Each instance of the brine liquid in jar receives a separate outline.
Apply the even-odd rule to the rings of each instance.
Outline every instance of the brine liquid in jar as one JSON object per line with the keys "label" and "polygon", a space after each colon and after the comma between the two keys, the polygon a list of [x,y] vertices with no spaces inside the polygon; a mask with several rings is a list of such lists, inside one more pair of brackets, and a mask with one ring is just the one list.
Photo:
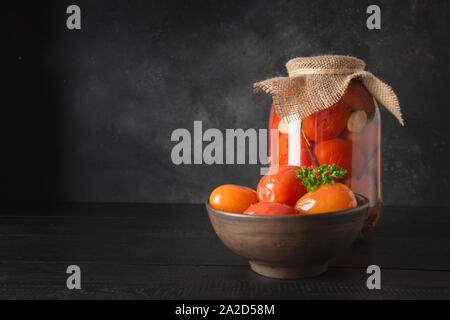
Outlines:
{"label": "brine liquid in jar", "polygon": [[289,122],[277,115],[272,108],[269,123],[270,132],[269,147],[269,159],[271,166],[293,165],[298,166],[316,166],[324,164],[334,164],[346,170],[347,174],[339,181],[349,186],[355,193],[362,194],[370,200],[368,217],[362,231],[362,235],[374,228],[380,217],[382,200],[381,179],[382,168],[381,159],[381,121],[379,109],[376,102],[359,80],[353,80],[349,85],[345,94],[340,101],[331,107],[313,114],[303,119]]}

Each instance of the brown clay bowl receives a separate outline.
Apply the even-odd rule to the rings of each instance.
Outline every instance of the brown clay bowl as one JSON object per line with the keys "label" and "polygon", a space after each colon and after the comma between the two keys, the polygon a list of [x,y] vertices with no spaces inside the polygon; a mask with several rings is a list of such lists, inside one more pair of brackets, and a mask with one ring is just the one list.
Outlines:
{"label": "brown clay bowl", "polygon": [[363,226],[368,210],[369,199],[357,194],[358,207],[345,210],[318,214],[302,215],[286,215],[268,216],[248,215],[226,212],[212,208],[207,202],[206,207],[212,225],[218,236],[227,247],[239,255],[248,259],[252,270],[259,274],[267,277],[285,279],[313,277],[324,273],[327,269],[329,260],[337,256],[351,245],[357,238]]}

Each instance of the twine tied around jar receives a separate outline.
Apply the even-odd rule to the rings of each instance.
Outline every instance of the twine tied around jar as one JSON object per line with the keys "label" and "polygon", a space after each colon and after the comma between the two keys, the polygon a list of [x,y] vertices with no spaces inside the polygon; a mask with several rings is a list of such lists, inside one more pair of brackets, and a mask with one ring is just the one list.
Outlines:
{"label": "twine tied around jar", "polygon": [[396,117],[400,124],[404,125],[398,99],[392,88],[369,72],[364,70],[366,63],[362,60],[351,56],[329,55],[310,57],[301,57],[289,60],[286,64],[289,76],[272,78],[254,84],[255,93],[262,91],[272,95],[275,112],[281,117],[285,117],[289,122],[304,118],[316,112],[329,108],[340,100],[344,94],[350,81],[356,78],[360,79],[371,95]]}

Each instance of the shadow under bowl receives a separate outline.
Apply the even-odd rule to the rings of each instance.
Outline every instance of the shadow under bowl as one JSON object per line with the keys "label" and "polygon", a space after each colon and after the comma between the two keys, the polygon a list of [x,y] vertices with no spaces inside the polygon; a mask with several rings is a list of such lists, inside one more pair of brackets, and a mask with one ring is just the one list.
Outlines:
{"label": "shadow under bowl", "polygon": [[367,215],[369,202],[364,196],[356,194],[357,207],[345,210],[316,214],[280,215],[267,216],[259,215],[249,215],[218,210],[206,203],[206,208],[212,225],[218,236],[227,247],[237,254],[248,259],[252,270],[259,274],[267,277],[283,279],[304,278],[317,276],[327,271],[329,260],[337,256],[350,246],[357,238],[362,228]]}

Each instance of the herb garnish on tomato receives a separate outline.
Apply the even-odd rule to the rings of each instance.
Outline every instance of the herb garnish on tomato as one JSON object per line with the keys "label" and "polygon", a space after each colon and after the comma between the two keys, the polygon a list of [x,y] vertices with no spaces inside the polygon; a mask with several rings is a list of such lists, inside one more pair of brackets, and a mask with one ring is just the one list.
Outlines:
{"label": "herb garnish on tomato", "polygon": [[330,165],[322,165],[316,168],[312,167],[303,167],[297,171],[297,178],[301,179],[303,184],[307,188],[308,193],[304,195],[296,202],[295,209],[301,214],[311,214],[337,211],[352,208],[357,206],[357,201],[353,192],[345,185],[341,183],[335,183],[334,179],[341,179],[347,172],[343,169],[334,164]]}
{"label": "herb garnish on tomato", "polygon": [[303,167],[297,171],[296,176],[297,178],[302,180],[303,185],[307,188],[308,192],[311,192],[318,188],[322,184],[327,185],[334,184],[334,179],[339,179],[343,177],[347,172],[347,171],[339,167],[334,164],[330,165],[321,165],[317,167]]}

